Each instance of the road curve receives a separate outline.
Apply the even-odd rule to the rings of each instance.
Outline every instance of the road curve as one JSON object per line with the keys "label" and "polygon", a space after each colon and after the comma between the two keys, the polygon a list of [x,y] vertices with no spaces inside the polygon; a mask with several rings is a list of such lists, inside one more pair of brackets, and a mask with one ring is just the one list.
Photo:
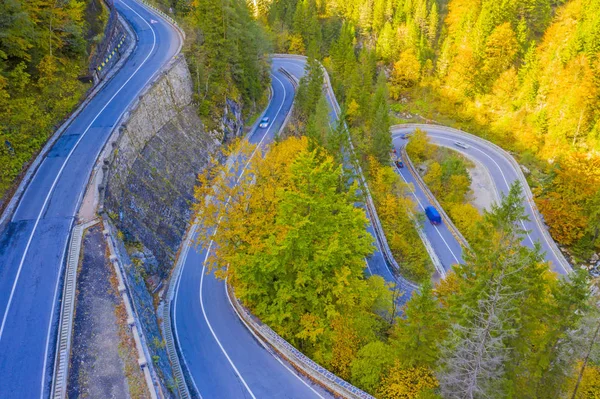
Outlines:
{"label": "road curve", "polygon": [[[491,178],[497,193],[504,196],[508,191],[509,187],[514,181],[519,180],[525,184],[522,174],[514,160],[509,160],[510,155],[493,144],[483,139],[458,130],[436,125],[411,125],[404,126],[398,125],[394,126],[392,130],[393,145],[398,149],[406,145],[407,140],[402,139],[403,135],[412,133],[416,127],[426,132],[431,142],[437,145],[448,147],[460,152],[486,168]],[[524,201],[525,210],[530,220],[522,225],[528,232],[524,238],[523,244],[532,248],[535,242],[539,242],[545,254],[545,258],[550,264],[552,269],[559,274],[568,274],[571,269],[568,263],[559,251],[549,234],[539,219],[539,214],[532,200],[528,187],[524,187],[525,191]],[[415,181],[409,170],[405,168],[400,170],[403,177]],[[441,255],[449,250],[445,246],[437,244],[436,249]],[[468,148],[460,148],[455,145],[456,140],[466,144]],[[418,186],[414,184],[418,196],[425,196]]]}
{"label": "road curve", "polygon": [[[262,345],[240,320],[230,303],[225,290],[225,283],[206,273],[204,265],[209,251],[189,245],[198,239],[192,229],[191,240],[186,240],[182,253],[184,257],[173,306],[173,318],[174,332],[190,384],[203,398],[327,398],[332,397],[321,388],[295,372],[292,367],[274,355]],[[268,128],[255,128],[247,139],[261,148],[274,140],[294,102],[295,89],[292,84],[279,70],[279,59],[273,59],[272,70],[272,99],[264,115],[272,120]]]}
{"label": "road curve", "polygon": [[[404,294],[399,300],[403,305],[410,297],[416,286],[397,274],[387,262],[383,253],[382,244],[378,241],[373,224],[372,217],[370,213],[366,211],[366,215],[369,220],[369,224],[366,230],[373,236],[375,245],[375,251],[366,261],[367,273],[370,275],[378,275],[384,278],[387,282],[391,282],[399,286]],[[295,56],[291,55],[281,59],[279,63],[298,80],[304,75],[306,60],[303,56]],[[338,115],[335,104],[336,99],[332,98],[333,92],[329,90],[324,91],[330,111],[329,114],[330,122],[330,126],[335,126],[338,119]],[[346,166],[352,168],[354,167],[345,159]]]}
{"label": "road curve", "polygon": [[[265,348],[242,323],[229,302],[225,290],[225,284],[206,272],[204,265],[208,252],[191,244],[198,239],[193,228],[182,249],[182,269],[178,279],[173,308],[173,321],[174,333],[190,387],[203,397],[236,398],[242,397],[253,398],[295,398],[330,397],[329,393],[293,372],[291,366],[282,361]],[[273,121],[268,129],[256,129],[249,135],[249,140],[262,146],[270,143],[279,130],[294,100],[294,88],[290,81],[278,71],[281,66],[298,80],[304,75],[306,60],[301,57],[273,57],[272,74],[273,98],[265,113]],[[414,287],[406,285],[406,281],[397,278],[387,265],[377,240],[375,253],[365,261],[368,273],[381,275],[387,281],[399,283],[406,294],[402,301],[407,300]],[[333,125],[338,118],[329,90],[326,95],[330,108],[330,121]],[[368,230],[375,237],[374,229],[369,225]]]}
{"label": "road curve", "polygon": [[44,158],[28,184],[11,219],[0,233],[0,398],[43,398],[49,396],[54,355],[60,286],[67,243],[83,193],[96,160],[111,132],[125,110],[152,78],[180,49],[180,37],[171,25],[145,7],[132,0],[115,0],[117,11],[130,23],[137,36],[138,42],[130,57],[108,83],[95,96],[62,134]]}

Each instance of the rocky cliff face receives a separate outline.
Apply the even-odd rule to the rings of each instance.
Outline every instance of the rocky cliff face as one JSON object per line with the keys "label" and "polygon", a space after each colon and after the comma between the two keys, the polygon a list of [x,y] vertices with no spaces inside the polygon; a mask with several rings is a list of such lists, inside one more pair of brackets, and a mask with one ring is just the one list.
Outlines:
{"label": "rocky cliff face", "polygon": [[193,194],[197,174],[204,169],[213,155],[217,154],[222,141],[241,135],[243,125],[241,107],[237,102],[228,99],[220,125],[222,132],[207,132],[196,112],[196,106],[193,102],[193,84],[184,55],[179,55],[170,65],[145,91],[124,118],[105,176],[105,190],[103,207],[110,219],[124,235],[124,242],[119,242],[116,249],[123,262],[130,293],[152,358],[165,392],[169,397],[173,397],[175,385],[156,313],[157,299],[153,294],[162,290],[174,264],[175,256],[183,238],[192,215]]}
{"label": "rocky cliff face", "polygon": [[193,102],[193,84],[184,56],[179,56],[170,67],[140,99],[122,128],[113,159],[109,168],[105,201],[105,208],[120,230],[129,238],[142,243],[158,259],[158,264],[145,271],[162,279],[168,275],[178,248],[190,219],[193,200],[193,190],[197,174],[202,170],[221,144],[217,137],[231,138],[240,134],[243,125],[240,105],[229,100],[222,124],[225,134],[206,132],[196,112]]}

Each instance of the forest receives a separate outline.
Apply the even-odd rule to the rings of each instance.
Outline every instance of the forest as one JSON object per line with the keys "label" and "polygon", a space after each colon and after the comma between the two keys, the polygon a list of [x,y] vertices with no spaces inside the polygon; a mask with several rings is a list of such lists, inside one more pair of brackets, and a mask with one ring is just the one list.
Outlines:
{"label": "forest", "polygon": [[25,166],[40,149],[60,123],[75,106],[90,85],[83,83],[77,79],[88,74],[88,62],[96,47],[102,40],[109,13],[103,2],[98,0],[67,0],[58,2],[49,0],[8,0],[0,2],[0,203]]}
{"label": "forest", "polygon": [[[592,398],[600,396],[599,317],[596,297],[591,294],[587,272],[577,270],[566,280],[552,274],[539,248],[527,249],[520,244],[524,233],[518,226],[525,217],[520,186],[515,184],[501,203],[469,219],[468,229],[470,249],[448,277],[435,285],[429,282],[430,267],[419,245],[410,246],[410,214],[415,206],[405,199],[405,189],[389,168],[390,124],[421,117],[463,128],[495,142],[513,152],[526,169],[540,206],[555,238],[583,260],[598,249],[598,197],[600,193],[595,99],[596,32],[600,29],[591,10],[600,8],[590,2],[506,1],[353,0],[256,1],[256,11],[278,51],[308,55],[307,76],[300,81],[293,120],[284,137],[250,164],[248,175],[232,189],[235,171],[219,166],[201,175],[196,194],[203,235],[219,225],[209,263],[213,271],[231,283],[238,298],[258,317],[310,357],[348,381],[379,398]],[[398,289],[375,276],[367,277],[360,262],[374,248],[367,236],[364,212],[354,206],[356,189],[343,162],[344,126],[328,126],[328,109],[321,90],[323,80],[319,60],[329,71],[346,120],[388,237],[404,273],[422,285],[403,308],[397,307]],[[462,161],[417,143],[412,141],[414,155],[432,158],[437,164],[426,179],[446,206],[459,208],[455,214],[460,216],[468,181]],[[551,217],[557,209],[579,219],[577,228],[567,219]],[[225,153],[251,154],[252,149],[240,143]],[[402,228],[394,249],[394,238],[394,217]],[[578,90],[566,89],[567,82]]]}
{"label": "forest", "polygon": [[[600,59],[600,0],[255,0],[158,0],[154,3],[173,13],[188,34],[184,49],[192,73],[198,112],[209,129],[218,129],[230,100],[241,104],[247,121],[266,105],[270,51],[308,55],[307,75],[299,83],[293,120],[285,135],[251,161],[245,174],[238,180],[239,163],[230,168],[219,161],[233,154],[247,159],[255,149],[245,142],[223,137],[228,143],[207,170],[199,175],[195,194],[199,236],[212,236],[215,243],[208,262],[211,271],[229,282],[244,305],[280,335],[323,366],[378,398],[600,398],[600,313],[586,272],[576,268],[568,280],[552,274],[539,248],[522,247],[522,187],[514,185],[503,201],[461,226],[471,245],[463,263],[436,285],[429,280],[433,268],[415,230],[415,205],[406,198],[406,189],[389,165],[390,125],[407,121],[436,121],[475,133],[511,151],[522,165],[553,237],[581,263],[600,249]],[[0,196],[4,194],[61,121],[90,87],[79,80],[101,36],[108,12],[97,0],[30,1],[7,0],[0,3]],[[403,307],[398,306],[399,289],[377,276],[366,276],[364,260],[374,249],[356,182],[343,160],[347,132],[353,139],[392,251],[401,266],[402,274],[421,285]],[[474,210],[463,207],[467,179],[461,161],[430,149],[417,133],[410,150],[415,157],[431,157],[436,164],[425,178],[453,218]],[[344,109],[338,124],[329,128],[329,112],[322,92],[323,64],[331,74],[333,88]]]}
{"label": "forest", "polygon": [[[208,269],[231,284],[237,297],[258,317],[291,343],[326,368],[379,398],[505,398],[596,397],[600,392],[599,344],[600,314],[585,271],[575,271],[568,280],[552,274],[539,248],[530,249],[521,245],[523,234],[519,222],[525,218],[520,185],[513,185],[508,196],[476,222],[470,251],[465,254],[465,265],[456,265],[446,279],[433,286],[427,278],[402,309],[398,307],[399,289],[377,276],[366,275],[363,261],[374,249],[363,208],[357,207],[357,183],[349,181],[350,172],[323,145],[322,138],[302,134],[286,137],[270,146],[265,154],[258,152],[250,162],[234,162],[232,167],[218,162],[200,175],[195,194],[199,237],[213,237],[197,243],[204,247],[211,246]],[[224,151],[223,156],[234,155],[245,161],[254,153],[254,146],[238,141]]]}
{"label": "forest", "polygon": [[345,102],[348,119],[358,118],[361,123],[371,111],[365,102],[379,73],[385,75],[394,122],[411,121],[433,121],[467,130],[490,140],[513,152],[525,167],[539,207],[555,240],[569,249],[577,262],[586,261],[600,246],[600,129],[598,53],[600,49],[600,3],[596,0],[513,0],[500,2],[492,0],[258,0],[260,16],[273,35],[277,51],[311,54],[322,61],[331,72],[337,94]]}

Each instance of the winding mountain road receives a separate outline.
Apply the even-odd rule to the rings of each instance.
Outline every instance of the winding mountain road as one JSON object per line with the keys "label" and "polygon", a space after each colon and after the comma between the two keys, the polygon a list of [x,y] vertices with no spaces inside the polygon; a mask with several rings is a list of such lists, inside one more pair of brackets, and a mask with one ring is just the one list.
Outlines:
{"label": "winding mountain road", "polygon": [[[394,147],[399,150],[406,145],[407,141],[401,137],[413,132],[416,127],[422,129],[434,144],[450,148],[459,152],[483,166],[487,171],[492,180],[495,190],[496,201],[503,195],[507,194],[510,186],[513,182],[518,180],[524,183],[524,204],[526,213],[530,220],[522,225],[528,232],[524,239],[523,244],[529,247],[533,247],[534,243],[539,242],[547,260],[554,271],[560,274],[568,274],[571,269],[568,263],[556,246],[542,222],[532,199],[532,195],[516,162],[508,153],[490,142],[465,132],[441,126],[420,124],[422,125],[397,125],[392,128],[392,135]],[[443,244],[436,242],[434,246],[440,257],[445,260],[444,264],[456,256],[460,260],[461,248],[446,226],[444,230],[448,232],[445,236]],[[422,206],[431,205],[408,168],[397,169],[404,180],[413,183],[414,194]],[[431,237],[432,241],[436,238],[428,223],[426,223],[427,234]],[[460,142],[466,145],[466,148],[457,146],[455,142]]]}
{"label": "winding mountain road", "polygon": [[[180,50],[180,38],[174,27],[134,0],[119,0],[114,2],[118,10],[132,26],[138,38],[137,46],[122,68],[91,101],[54,144],[31,179],[12,217],[0,234],[0,398],[43,398],[48,396],[54,355],[59,296],[66,246],[84,190],[97,157],[124,111],[152,78]],[[330,394],[297,372],[263,345],[259,338],[248,330],[235,313],[225,292],[225,284],[204,271],[207,252],[190,245],[196,238],[193,228],[182,250],[183,264],[173,304],[173,327],[188,379],[196,392],[205,398],[329,398]],[[305,61],[298,58],[275,58],[272,64],[272,99],[265,113],[271,120],[269,127],[252,131],[248,139],[261,148],[273,140],[291,109],[295,95],[293,83],[279,71],[280,66],[299,79],[304,73]],[[500,194],[506,192],[508,185],[520,176],[513,165],[492,146],[468,135],[426,125],[427,134],[435,143],[452,147],[455,140],[466,142],[470,148],[461,150],[487,167]],[[425,232],[446,270],[462,261],[461,247],[445,225],[436,227],[425,224]],[[524,226],[531,231],[524,241],[527,246],[539,240],[556,272],[569,272],[536,217],[535,209],[529,201],[526,208],[533,220]],[[381,243],[377,241],[377,250],[366,260],[369,273],[382,275],[388,281],[398,281],[382,253]],[[414,186],[414,197],[423,208],[428,205],[427,199],[408,170],[400,170],[403,178]],[[415,127],[404,127],[393,130],[394,144],[400,146],[404,142],[399,137]],[[337,119],[335,100],[327,92],[332,124]],[[409,293],[413,288],[404,286]],[[375,236],[373,227],[368,230]]]}
{"label": "winding mountain road", "polygon": [[11,218],[0,233],[0,399],[16,399],[43,398],[49,395],[53,365],[62,273],[64,266],[67,242],[88,180],[97,158],[114,127],[128,106],[161,68],[179,51],[181,39],[174,27],[145,7],[132,0],[115,0],[114,4],[118,11],[129,23],[137,36],[137,45],[124,65],[91,100],[62,134],[44,158],[28,184]]}
{"label": "winding mountain road", "polygon": [[[197,239],[193,231],[184,248],[184,265],[176,295],[174,325],[181,354],[193,387],[204,397],[236,398],[241,397],[290,398],[329,397],[329,394],[294,372],[292,367],[273,355],[242,323],[234,311],[225,292],[225,282],[216,280],[212,274],[207,274],[204,267],[207,251],[195,249],[190,243]],[[513,166],[492,144],[462,132],[450,132],[447,128],[426,125],[420,126],[436,144],[454,147],[453,142],[459,140],[468,144],[467,156],[473,157],[488,168],[499,193],[505,193],[509,184],[520,176]],[[294,87],[279,71],[280,66],[297,79],[304,75],[305,60],[297,57],[275,57],[273,61],[272,71],[273,79],[273,99],[265,114],[273,121],[268,130],[258,129],[251,133],[249,140],[263,147],[273,140],[293,102]],[[424,231],[445,269],[450,270],[453,264],[462,263],[462,248],[446,224],[434,226],[424,222]],[[382,253],[381,244],[376,240],[376,251],[366,262],[369,273],[382,275],[387,281],[398,282],[398,277],[391,270]],[[412,184],[415,201],[422,211],[430,203],[408,168],[398,170],[405,182]],[[532,221],[524,226],[530,231],[524,243],[528,245],[545,237],[534,215],[535,210],[529,202],[526,206]],[[392,133],[394,145],[399,148],[407,143],[401,136],[414,130],[415,126],[394,127]],[[547,258],[558,272],[566,272],[549,243],[542,241],[542,246],[546,251]],[[332,125],[337,119],[335,99],[326,91]],[[372,223],[367,229],[375,237]],[[406,291],[411,292],[413,288],[405,286]]]}
{"label": "winding mountain road", "polygon": [[[331,397],[325,391],[294,371],[292,366],[288,365],[268,351],[241,321],[230,304],[223,281],[215,278],[213,274],[207,274],[204,265],[209,252],[193,245],[197,238],[193,228],[182,250],[183,261],[173,306],[173,324],[175,334],[191,386],[204,398],[313,398],[326,398]],[[274,140],[293,104],[295,91],[291,82],[279,71],[279,60],[274,58],[272,66],[272,99],[264,115],[271,119],[268,128],[256,127],[247,138],[261,149]]]}

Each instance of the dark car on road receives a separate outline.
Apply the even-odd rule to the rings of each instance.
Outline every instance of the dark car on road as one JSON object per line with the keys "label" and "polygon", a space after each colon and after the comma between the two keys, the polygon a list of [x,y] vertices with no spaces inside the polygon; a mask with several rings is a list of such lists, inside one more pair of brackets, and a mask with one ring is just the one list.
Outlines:
{"label": "dark car on road", "polygon": [[425,213],[430,222],[434,225],[438,225],[442,223],[441,217],[437,209],[432,206],[429,206],[425,208]]}

